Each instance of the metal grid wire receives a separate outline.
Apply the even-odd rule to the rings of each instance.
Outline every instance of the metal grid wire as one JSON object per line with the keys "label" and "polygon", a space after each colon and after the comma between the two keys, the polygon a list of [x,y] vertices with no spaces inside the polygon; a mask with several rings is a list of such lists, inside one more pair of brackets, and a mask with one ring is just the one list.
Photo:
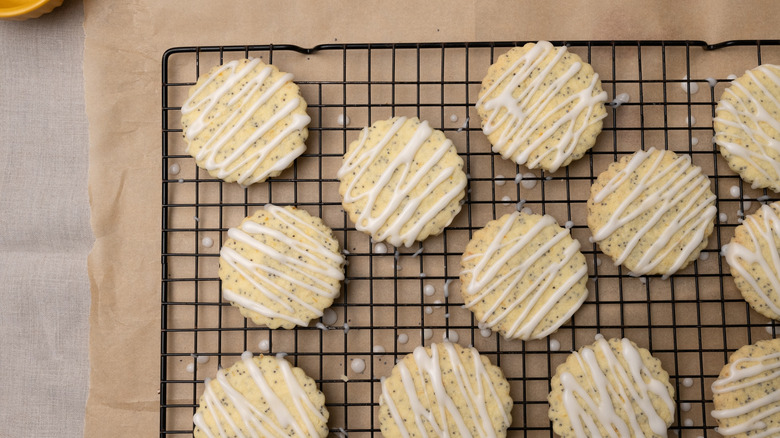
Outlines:
{"label": "metal grid wire", "polygon": [[[309,49],[286,45],[173,48],[164,53],[162,64],[162,292],[160,436],[192,434],[191,418],[203,389],[203,379],[214,375],[218,366],[230,367],[244,350],[261,353],[260,341],[268,341],[271,354],[281,352],[313,378],[325,394],[332,433],[353,436],[380,436],[376,416],[381,376],[388,375],[393,364],[417,345],[439,341],[448,329],[458,333],[462,345],[472,344],[502,369],[510,382],[515,403],[509,436],[554,436],[546,416],[549,379],[571,351],[591,343],[596,332],[609,337],[626,336],[653,352],[670,374],[678,404],[672,431],[684,437],[715,436],[710,387],[730,353],[743,345],[773,336],[775,324],[749,309],[734,286],[718,249],[729,240],[742,215],[755,211],[763,200],[776,201],[776,194],[752,189],[731,171],[712,144],[712,119],[716,103],[729,81],[728,75],[765,63],[780,63],[780,41],[734,41],[711,45],[697,41],[557,41],[592,64],[611,98],[624,92],[631,102],[612,107],[596,146],[580,160],[553,174],[523,169],[491,152],[473,108],[483,76],[495,58],[520,42],[383,44],[328,44]],[[547,340],[525,342],[483,337],[460,297],[457,279],[461,252],[470,236],[489,221],[518,207],[518,202],[536,213],[552,214],[561,223],[571,221],[589,265],[588,299],[571,320]],[[335,174],[347,146],[365,125],[396,115],[418,116],[444,132],[458,148],[470,177],[467,199],[459,216],[442,234],[417,245],[378,255],[368,237],[356,231],[341,208]],[[666,281],[658,277],[632,278],[590,243],[584,213],[590,185],[610,163],[637,150],[653,147],[689,154],[711,179],[721,216],[702,258]],[[307,152],[279,177],[245,188],[210,177],[186,154],[180,127],[180,108],[196,78],[212,66],[243,57],[259,57],[295,74],[312,117]],[[247,322],[219,294],[218,252],[229,228],[266,203],[297,206],[323,218],[348,252],[347,280],[334,306],[339,320],[329,331],[311,327],[274,331]],[[364,373],[353,373],[349,364],[358,357],[368,365]],[[344,127],[336,121],[341,114],[352,120]],[[436,287],[434,296],[424,294],[425,284]],[[410,337],[407,344],[396,341],[402,333]],[[383,345],[386,353],[374,353],[374,345]],[[700,91],[688,94],[683,88],[696,86]],[[195,357],[209,358],[207,363],[196,362]],[[452,292],[444,296],[445,281]],[[518,185],[516,174],[526,174]]]}

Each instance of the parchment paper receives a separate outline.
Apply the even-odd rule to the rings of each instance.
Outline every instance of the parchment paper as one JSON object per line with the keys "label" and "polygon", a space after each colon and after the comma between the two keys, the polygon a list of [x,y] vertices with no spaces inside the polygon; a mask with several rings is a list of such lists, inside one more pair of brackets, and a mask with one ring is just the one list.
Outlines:
{"label": "parchment paper", "polygon": [[[160,189],[161,174],[160,143],[160,60],[164,51],[173,46],[286,43],[308,46],[332,42],[385,42],[571,39],[700,39],[714,42],[730,39],[780,38],[775,26],[779,9],[770,1],[740,5],[725,1],[694,1],[681,7],[679,2],[573,2],[568,8],[558,3],[496,1],[476,6],[469,1],[391,2],[239,1],[228,4],[209,1],[173,1],[139,0],[124,2],[85,0],[86,43],[84,64],[87,110],[90,126],[90,171],[89,184],[95,245],[88,259],[92,292],[90,347],[91,374],[85,436],[93,437],[116,436],[153,436],[159,432],[160,310]],[[587,342],[579,339],[573,345],[580,347]],[[452,270],[458,262],[448,260]],[[584,231],[578,238],[588,240]]]}

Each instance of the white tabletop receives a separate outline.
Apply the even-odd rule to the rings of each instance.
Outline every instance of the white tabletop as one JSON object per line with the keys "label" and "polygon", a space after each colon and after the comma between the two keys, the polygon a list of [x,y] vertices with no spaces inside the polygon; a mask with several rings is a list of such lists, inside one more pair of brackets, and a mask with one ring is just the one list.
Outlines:
{"label": "white tabletop", "polygon": [[74,437],[83,435],[84,409],[88,384],[88,318],[90,299],[86,262],[93,240],[90,227],[87,187],[88,142],[82,69],[84,34],[82,1],[66,0],[63,6],[38,19],[21,22],[0,22],[0,129],[0,292],[0,379],[3,383],[0,393],[0,436]]}

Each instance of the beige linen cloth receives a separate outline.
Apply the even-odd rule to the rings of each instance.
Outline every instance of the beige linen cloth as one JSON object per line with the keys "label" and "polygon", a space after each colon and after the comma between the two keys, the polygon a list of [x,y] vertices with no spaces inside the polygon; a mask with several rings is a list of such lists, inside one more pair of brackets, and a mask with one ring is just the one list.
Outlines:
{"label": "beige linen cloth", "polygon": [[376,1],[237,1],[233,2],[134,0],[123,2],[85,0],[85,70],[87,109],[90,126],[90,156],[89,179],[93,230],[97,240],[88,260],[92,294],[90,345],[91,372],[85,436],[93,437],[118,436],[155,436],[159,433],[160,289],[160,70],[163,51],[174,46],[287,43],[309,46],[332,42],[383,42],[594,39],[701,39],[713,42],[729,39],[780,38],[768,16],[777,15],[773,2],[751,2],[751,6],[724,1],[698,1],[682,3],[676,1],[570,2],[502,1],[487,2],[455,1],[398,2]]}
{"label": "beige linen cloth", "polygon": [[84,101],[82,62],[84,36],[82,2],[77,0],[67,0],[64,5],[39,19],[22,22],[0,22],[0,191],[0,383],[0,437],[34,436],[39,437],[78,436],[82,434],[88,377],[87,339],[88,335],[89,291],[86,258],[93,241],[90,229],[87,190],[87,125]]}

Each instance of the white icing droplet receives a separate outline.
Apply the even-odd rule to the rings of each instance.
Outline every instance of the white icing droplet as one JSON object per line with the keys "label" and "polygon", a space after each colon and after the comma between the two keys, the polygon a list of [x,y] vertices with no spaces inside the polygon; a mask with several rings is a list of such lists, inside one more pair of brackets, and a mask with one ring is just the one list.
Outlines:
{"label": "white icing droplet", "polygon": [[374,345],[372,349],[373,352],[376,353],[383,353],[386,351],[384,347],[381,345]]}
{"label": "white icing droplet", "polygon": [[509,205],[511,202],[511,198],[508,196],[503,196],[501,200],[503,205]]}
{"label": "white icing droplet", "polygon": [[194,373],[196,367],[194,362],[190,362],[192,363],[188,363],[186,367],[186,372],[190,373]]}
{"label": "white icing droplet", "polygon": [[458,118],[459,117],[455,114],[451,114],[449,118],[451,122],[457,122]]}
{"label": "white icing droplet", "polygon": [[686,402],[684,402],[680,404],[680,407],[682,411],[687,412],[691,410],[691,404]]}
{"label": "white icing droplet", "polygon": [[259,350],[262,352],[266,352],[270,350],[270,344],[268,340],[261,340],[258,345]]}
{"label": "white icing droplet", "polygon": [[[699,91],[699,87],[697,83],[693,82],[692,81],[689,85],[687,82],[681,82],[681,87],[684,91],[689,93],[690,94],[694,94],[698,92]],[[682,78],[683,81],[687,81],[688,79],[687,75]]]}
{"label": "white icing droplet", "polygon": [[755,199],[760,202],[765,202],[769,200],[771,198],[767,195],[762,195]]}
{"label": "white icing droplet", "polygon": [[485,338],[489,338],[492,334],[493,333],[491,329],[487,328],[483,328],[481,329],[480,330],[480,335]]}
{"label": "white icing droplet", "polygon": [[727,79],[732,80],[733,80],[737,79],[737,75],[733,74],[731,74],[727,76]]}
{"label": "white icing droplet", "polygon": [[560,343],[558,340],[554,339],[550,339],[550,345],[549,347],[550,351],[559,351],[560,349]]}
{"label": "white icing droplet", "polygon": [[406,344],[407,343],[409,339],[407,334],[403,334],[403,333],[398,335],[398,340],[397,338],[398,343],[402,344]]}
{"label": "white icing droplet", "polygon": [[351,361],[351,368],[354,372],[359,374],[364,372],[366,368],[366,365],[364,360],[359,358],[356,358]]}
{"label": "white icing droplet", "polygon": [[564,227],[567,229],[571,229],[574,225],[573,221],[569,221],[571,220],[565,222]]}
{"label": "white icing droplet", "polygon": [[747,211],[752,206],[752,202],[750,200],[746,200],[742,202],[744,212],[745,211]]}
{"label": "white icing droplet", "polygon": [[692,115],[688,117],[687,116],[685,120],[687,125],[692,126],[696,124],[696,118]]}
{"label": "white icing droplet", "polygon": [[514,180],[515,184],[520,184],[523,178],[523,175],[520,173],[516,174],[516,175]]}
{"label": "white icing droplet", "polygon": [[184,179],[178,179],[178,183],[184,183]]}
{"label": "white icing droplet", "polygon": [[323,311],[323,315],[321,318],[322,323],[326,325],[332,325],[337,322],[338,317],[337,313],[331,308],[328,308]]}
{"label": "white icing droplet", "polygon": [[343,330],[346,335],[349,332],[350,328],[348,324],[346,323],[344,323],[343,326]]}
{"label": "white icing droplet", "polygon": [[495,176],[495,185],[498,186],[502,186],[506,184],[506,180],[504,180],[504,175],[500,175],[500,174]]}
{"label": "white icing droplet", "polygon": [[420,273],[419,276],[421,278],[426,278],[427,276],[427,274],[425,273]]}
{"label": "white icing droplet", "polygon": [[691,140],[691,145],[694,146],[698,145],[699,141],[697,137],[692,137]]}
{"label": "white icing droplet", "polygon": [[330,329],[326,326],[326,325],[321,322],[316,322],[315,325],[315,327],[321,330],[326,331]]}
{"label": "white icing droplet", "polygon": [[421,247],[414,252],[411,256],[413,258],[418,256],[423,253],[424,249],[425,248],[421,246]]}
{"label": "white icing droplet", "polygon": [[437,299],[437,300],[434,301],[435,306],[433,307],[437,308],[441,308],[442,301]]}
{"label": "white icing droplet", "polygon": [[470,119],[470,117],[467,117],[463,124],[458,128],[457,132],[461,132],[465,129],[468,128],[468,124]]}
{"label": "white icing droplet", "polygon": [[719,221],[725,223],[728,221],[728,217],[726,213],[721,212],[720,214],[719,212]]}
{"label": "white icing droplet", "polygon": [[199,222],[200,220],[198,216],[193,216],[193,219],[196,221],[194,222]]}
{"label": "white icing droplet", "polygon": [[427,296],[431,296],[435,294],[436,290],[434,286],[430,284],[428,284],[424,286],[424,294]]}
{"label": "white icing droplet", "polygon": [[639,277],[639,281],[643,284],[646,284],[647,282],[647,278],[645,277]]}
{"label": "white icing droplet", "polygon": [[203,246],[209,248],[213,246],[213,239],[209,237],[204,237],[201,242]]}
{"label": "white icing droplet", "polygon": [[525,173],[524,175],[523,173],[520,183],[524,188],[529,189],[529,190],[534,188],[537,184],[536,175],[532,173]]}
{"label": "white icing droplet", "polygon": [[622,104],[627,103],[630,101],[630,97],[628,93],[620,93],[610,102],[610,106],[614,108],[619,108]]}
{"label": "white icing droplet", "polygon": [[433,310],[430,306],[426,306],[425,309],[425,313],[428,314],[432,314]]}
{"label": "white icing droplet", "polygon": [[734,185],[729,190],[730,195],[735,198],[738,198],[740,195],[740,189],[738,186]]}
{"label": "white icing droplet", "polygon": [[387,246],[383,243],[379,242],[381,243],[377,243],[374,248],[374,253],[379,254],[384,254],[388,252]]}
{"label": "white icing droplet", "polygon": [[728,249],[728,244],[725,244],[721,249],[720,253],[721,257],[725,257],[727,253]]}
{"label": "white icing droplet", "polygon": [[174,163],[170,165],[169,169],[169,173],[173,175],[178,175],[180,172],[180,166],[178,163]]}
{"label": "white icing droplet", "polygon": [[706,80],[708,83],[710,87],[714,87],[717,85],[717,81],[716,79],[711,77],[707,77]]}
{"label": "white icing droplet", "polygon": [[200,356],[196,356],[196,362],[200,364],[204,364],[208,362],[210,359],[210,357],[208,356],[202,355]]}
{"label": "white icing droplet", "polygon": [[687,427],[692,427],[694,423],[692,419],[685,419],[683,424]]}
{"label": "white icing droplet", "polygon": [[597,266],[601,266],[602,262],[603,261],[599,258],[596,259],[596,264]]}
{"label": "white icing droplet", "polygon": [[770,335],[774,335],[775,333],[774,327],[771,325],[767,325],[765,328],[768,334],[769,333]]}
{"label": "white icing droplet", "polygon": [[445,319],[447,319],[451,316],[450,315],[449,313],[445,313],[444,315]]}
{"label": "white icing droplet", "polygon": [[738,210],[737,212],[737,216],[741,218],[742,217],[744,216],[744,212],[742,210]]}
{"label": "white icing droplet", "polygon": [[443,333],[443,340],[455,343],[457,343],[459,339],[459,337],[458,333],[453,330],[448,330],[447,332]]}
{"label": "white icing droplet", "polygon": [[349,117],[344,115],[345,114],[339,114],[337,120],[337,124],[340,126],[346,126],[350,124],[350,119]]}
{"label": "white icing droplet", "polygon": [[688,387],[692,387],[694,383],[692,378],[684,378],[682,382],[683,386]]}
{"label": "white icing droplet", "polygon": [[433,330],[428,328],[425,328],[423,332],[423,338],[426,340],[428,340],[432,338],[433,336]]}
{"label": "white icing droplet", "polygon": [[701,252],[699,256],[699,259],[703,261],[705,261],[709,259],[710,253],[708,252]]}
{"label": "white icing droplet", "polygon": [[533,214],[533,212],[530,207],[525,207],[520,210],[522,213],[529,214]]}

